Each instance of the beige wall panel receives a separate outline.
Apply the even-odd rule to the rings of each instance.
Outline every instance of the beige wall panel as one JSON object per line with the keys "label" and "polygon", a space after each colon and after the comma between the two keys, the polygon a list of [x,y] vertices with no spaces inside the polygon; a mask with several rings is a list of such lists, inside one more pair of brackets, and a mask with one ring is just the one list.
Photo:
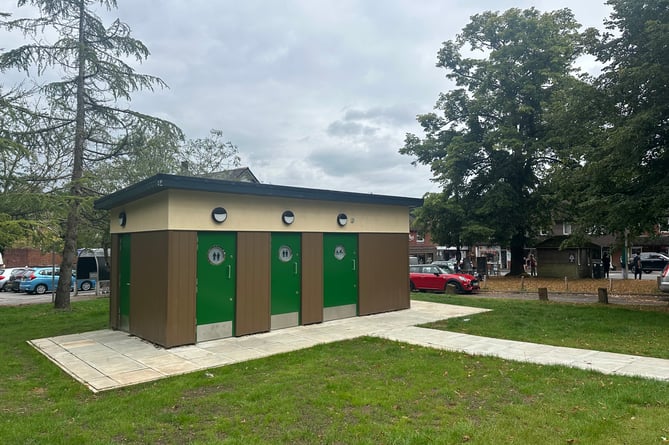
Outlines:
{"label": "beige wall panel", "polygon": [[237,336],[269,331],[270,327],[270,232],[239,232],[237,240],[237,284],[235,322],[235,332]]}
{"label": "beige wall panel", "polygon": [[131,275],[130,298],[130,333],[160,345],[167,346],[165,333],[168,289],[165,274],[167,270],[168,244],[167,232],[147,232],[133,234],[131,244]]}
{"label": "beige wall panel", "polygon": [[363,315],[409,308],[410,306],[408,250],[408,242],[405,232],[396,234],[360,234],[359,242],[359,315]]}
{"label": "beige wall panel", "polygon": [[164,278],[167,282],[166,343],[166,347],[196,343],[196,318],[195,314],[196,302],[197,256],[197,232],[168,232],[168,249],[169,253],[167,265],[168,270]]}
{"label": "beige wall panel", "polygon": [[[111,232],[115,233],[160,230],[187,230],[200,231],[223,230],[227,231],[312,232],[347,232],[358,233],[362,232],[387,233],[409,232],[408,207],[296,199],[173,190],[169,190],[138,200],[123,207],[115,208],[111,211]],[[217,224],[212,221],[211,214],[212,209],[220,206],[227,210],[228,218],[223,224]],[[295,215],[295,222],[288,227],[280,220],[284,210],[292,210]],[[342,228],[336,223],[336,218],[339,213],[345,213],[348,217],[348,224]],[[127,223],[125,229],[118,225],[118,214],[125,210],[127,217]]]}
{"label": "beige wall panel", "polygon": [[[110,227],[111,233],[128,233],[149,231],[166,230],[169,226],[168,215],[169,209],[168,204],[168,192],[164,191],[127,204],[122,207],[113,209],[110,213]],[[119,226],[118,215],[122,212],[126,212],[126,223],[125,227]]]}
{"label": "beige wall panel", "polygon": [[303,325],[322,322],[323,320],[323,233],[302,233],[302,290],[301,313],[301,321]]}

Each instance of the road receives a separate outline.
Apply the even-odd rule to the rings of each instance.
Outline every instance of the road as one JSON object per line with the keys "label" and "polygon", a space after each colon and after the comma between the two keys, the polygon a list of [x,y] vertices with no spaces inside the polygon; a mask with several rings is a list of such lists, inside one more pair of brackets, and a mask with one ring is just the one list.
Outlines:
{"label": "road", "polygon": [[[53,303],[53,298],[51,293],[47,293],[42,295],[32,295],[24,293],[10,292],[0,292],[0,306],[16,306],[29,304],[46,303]],[[109,295],[104,295],[96,296],[95,290],[84,292],[79,292],[75,297],[74,293],[71,293],[71,301],[79,301],[87,299],[107,297]]]}
{"label": "road", "polygon": [[[661,272],[652,272],[649,274],[642,274],[642,280],[651,280],[656,281],[657,277],[661,276]],[[613,279],[622,279],[622,270],[616,270],[614,271],[610,271],[609,276]],[[628,279],[634,279],[634,274],[632,271],[628,271]]]}

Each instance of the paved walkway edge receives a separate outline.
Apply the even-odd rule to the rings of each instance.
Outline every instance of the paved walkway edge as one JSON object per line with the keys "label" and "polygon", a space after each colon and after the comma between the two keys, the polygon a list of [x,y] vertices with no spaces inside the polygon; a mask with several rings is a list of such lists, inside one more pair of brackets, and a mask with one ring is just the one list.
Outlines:
{"label": "paved walkway edge", "polygon": [[433,348],[540,364],[569,366],[609,374],[615,374],[669,381],[669,360],[504,340],[417,327],[417,325],[450,318],[466,316],[488,311],[484,309],[412,300],[412,308],[405,310],[337,320],[306,326],[298,326],[249,336],[227,338],[167,349],[163,348],[121,331],[104,330],[32,340],[27,342],[71,376],[95,392],[148,382],[171,376],[198,371],[310,347],[320,344],[367,336],[371,336]]}

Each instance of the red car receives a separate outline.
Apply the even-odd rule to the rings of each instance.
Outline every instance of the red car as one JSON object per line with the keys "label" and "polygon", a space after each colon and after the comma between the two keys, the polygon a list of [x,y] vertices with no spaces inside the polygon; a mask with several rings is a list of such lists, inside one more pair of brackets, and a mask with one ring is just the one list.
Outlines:
{"label": "red car", "polygon": [[421,290],[436,291],[445,291],[448,285],[453,286],[458,293],[471,293],[479,290],[480,288],[477,278],[469,274],[457,273],[446,266],[431,265],[411,265],[409,274],[411,291]]}

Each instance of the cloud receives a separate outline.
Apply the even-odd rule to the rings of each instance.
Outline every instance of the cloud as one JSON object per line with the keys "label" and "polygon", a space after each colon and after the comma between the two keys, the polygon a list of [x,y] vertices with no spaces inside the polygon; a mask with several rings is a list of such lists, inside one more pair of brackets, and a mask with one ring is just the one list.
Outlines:
{"label": "cloud", "polygon": [[[211,128],[223,130],[225,137],[239,147],[242,160],[265,183],[420,197],[426,192],[439,190],[427,166],[411,167],[411,158],[398,153],[407,132],[422,133],[414,117],[432,110],[439,94],[453,87],[443,71],[435,67],[437,51],[469,22],[470,15],[484,11],[533,6],[546,11],[570,6],[585,26],[599,26],[609,9],[601,2],[574,0],[424,0],[417,2],[406,0],[363,1],[357,0],[214,1],[210,0],[129,0],[118,2],[118,10],[98,11],[108,24],[117,17],[131,26],[134,36],[147,46],[152,54],[144,63],[134,65],[138,72],[159,76],[170,86],[169,90],[134,93],[131,106],[139,111],[169,119],[181,127],[189,138],[205,137]],[[0,40],[7,49],[17,42],[0,33]]]}

